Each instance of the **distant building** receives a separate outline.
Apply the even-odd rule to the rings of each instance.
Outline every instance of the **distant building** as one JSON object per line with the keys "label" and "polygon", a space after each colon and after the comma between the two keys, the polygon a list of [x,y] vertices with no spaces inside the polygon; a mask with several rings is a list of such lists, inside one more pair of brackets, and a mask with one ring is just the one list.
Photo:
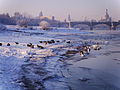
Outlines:
{"label": "distant building", "polygon": [[69,13],[68,17],[68,21],[71,22],[71,17]]}
{"label": "distant building", "polygon": [[109,14],[108,11],[108,9],[106,9],[105,16],[104,18],[101,18],[100,22],[111,22],[112,20],[112,19]]}
{"label": "distant building", "polygon": [[70,30],[71,26],[71,22],[70,24],[71,20],[71,17],[69,13],[68,17],[68,21],[69,23],[68,27]]}
{"label": "distant building", "polygon": [[64,22],[66,23],[67,21],[65,18]]}
{"label": "distant building", "polygon": [[52,16],[52,21],[55,21],[55,16]]}
{"label": "distant building", "polygon": [[42,10],[39,14],[39,19],[42,20],[50,20],[55,21],[55,17],[53,16],[44,16]]}
{"label": "distant building", "polygon": [[39,14],[39,17],[42,17],[43,15],[42,10]]}
{"label": "distant building", "polygon": [[94,19],[92,19],[91,22],[98,22]]}

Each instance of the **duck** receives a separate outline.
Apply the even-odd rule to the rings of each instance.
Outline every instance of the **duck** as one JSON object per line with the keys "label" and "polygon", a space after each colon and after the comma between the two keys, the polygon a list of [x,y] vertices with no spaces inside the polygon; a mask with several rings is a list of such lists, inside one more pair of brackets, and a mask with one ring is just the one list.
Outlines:
{"label": "duck", "polygon": [[55,43],[55,41],[53,40],[50,41],[53,43]]}
{"label": "duck", "polygon": [[44,44],[47,45],[49,43],[46,41],[44,41]]}
{"label": "duck", "polygon": [[41,43],[43,43],[43,41],[38,41]]}
{"label": "duck", "polygon": [[20,44],[17,42],[15,42],[15,44]]}
{"label": "duck", "polygon": [[84,46],[83,48],[83,52],[87,54],[89,54],[91,49],[90,48],[89,46]]}
{"label": "duck", "polygon": [[7,43],[7,46],[10,46],[10,43]]}
{"label": "duck", "polygon": [[34,45],[31,45],[31,48],[34,48]]}
{"label": "duck", "polygon": [[47,41],[48,44],[52,44],[52,41]]}
{"label": "duck", "polygon": [[57,40],[56,42],[59,43],[61,41]]}
{"label": "duck", "polygon": [[65,42],[70,44],[72,42],[69,41]]}
{"label": "duck", "polygon": [[0,43],[0,46],[2,46],[2,43]]}
{"label": "duck", "polygon": [[91,46],[94,50],[100,50],[101,48],[99,45],[99,43],[96,44]]}
{"label": "duck", "polygon": [[30,43],[26,45],[28,46],[27,47],[35,48],[33,47],[35,46],[31,43]]}
{"label": "duck", "polygon": [[81,57],[85,56],[84,55],[84,52],[82,51],[79,52]]}
{"label": "duck", "polygon": [[44,47],[39,45],[37,45],[38,48],[43,49],[44,49]]}
{"label": "duck", "polygon": [[32,45],[32,43],[30,43],[26,45],[28,46],[26,47],[31,47]]}

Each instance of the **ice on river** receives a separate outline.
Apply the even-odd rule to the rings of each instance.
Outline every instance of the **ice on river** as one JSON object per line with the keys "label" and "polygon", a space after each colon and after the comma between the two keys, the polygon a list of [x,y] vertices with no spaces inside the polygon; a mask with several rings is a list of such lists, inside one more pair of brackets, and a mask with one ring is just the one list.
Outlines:
{"label": "ice on river", "polygon": [[[73,29],[69,30],[65,29],[61,29],[46,31],[40,30],[38,29],[34,30],[24,29],[19,29],[19,30],[14,27],[7,27],[8,29],[4,31],[0,31],[0,43],[3,43],[0,47],[0,90],[39,90],[43,89],[44,90],[81,90],[79,89],[86,90],[118,90],[120,89],[119,84],[120,84],[119,57],[120,51],[118,50],[120,45],[119,40],[119,31],[103,31],[76,30]],[[67,54],[65,53],[69,50],[76,50],[76,47],[85,44],[96,44],[97,42],[101,44],[102,49],[99,51],[91,50],[90,54],[83,57],[80,56],[79,53],[73,54]],[[38,41],[49,41],[54,39],[55,43],[49,44],[41,43]],[[30,43],[34,44],[34,48],[29,47],[26,45]],[[44,49],[37,48],[37,44],[44,47]],[[10,46],[6,46],[9,42]],[[18,44],[14,43],[16,42],[20,43]]]}

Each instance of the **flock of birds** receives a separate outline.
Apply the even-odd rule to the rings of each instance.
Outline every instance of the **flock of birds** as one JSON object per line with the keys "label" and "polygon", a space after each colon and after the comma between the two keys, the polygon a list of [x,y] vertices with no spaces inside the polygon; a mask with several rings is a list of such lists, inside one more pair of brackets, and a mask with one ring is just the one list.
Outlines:
{"label": "flock of birds", "polygon": [[[58,41],[52,40],[48,40],[50,41],[40,41],[38,42],[45,45],[49,44],[58,43],[61,41],[57,40]],[[35,46],[35,45],[31,43],[29,43],[25,46],[32,48],[34,48]],[[38,44],[36,46],[37,48],[42,49],[44,49],[44,47]],[[11,44],[9,43],[7,43],[6,46],[11,46]],[[18,42],[13,42],[17,45],[20,43]],[[66,43],[72,43],[70,41],[66,41]],[[4,43],[0,43],[0,46],[4,45],[2,44]]]}
{"label": "flock of birds", "polygon": [[97,44],[91,45],[80,46],[75,49],[79,50],[80,57],[81,55],[82,57],[85,56],[85,55],[90,53],[91,49],[96,50],[100,50],[101,48],[99,44],[98,42]]}
{"label": "flock of birds", "polygon": [[[81,57],[85,56],[85,55],[90,53],[91,49],[98,50],[102,49],[101,48],[99,44],[100,43],[98,43],[93,45],[89,45],[79,46],[75,48],[79,51],[80,56],[83,56]],[[55,41],[56,40],[50,40],[48,41],[39,41],[39,43],[41,43],[45,45],[50,44],[57,43],[61,42],[59,40]],[[35,46],[35,45],[31,43],[29,43],[25,46],[32,48],[34,48]],[[36,47],[39,48],[40,49],[44,49],[44,47],[40,45],[37,44]],[[67,41],[65,40],[63,41],[69,44],[71,43],[71,41]],[[9,43],[5,44],[8,46],[11,46],[11,44]],[[14,43],[17,45],[20,43],[16,42]],[[4,43],[0,43],[0,46],[4,45],[2,44]]]}

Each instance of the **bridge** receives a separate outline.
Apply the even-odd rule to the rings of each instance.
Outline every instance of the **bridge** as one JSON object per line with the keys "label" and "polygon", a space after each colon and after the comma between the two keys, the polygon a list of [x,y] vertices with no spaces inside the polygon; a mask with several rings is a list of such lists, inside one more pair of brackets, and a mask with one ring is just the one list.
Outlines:
{"label": "bridge", "polygon": [[58,26],[61,27],[67,25],[65,26],[69,26],[70,23],[71,28],[73,28],[77,25],[88,25],[90,28],[90,30],[93,30],[96,25],[104,25],[102,24],[109,26],[109,29],[112,30],[116,30],[116,28],[119,24],[120,26],[120,22],[69,22],[71,23],[65,22],[62,22],[58,23]]}

